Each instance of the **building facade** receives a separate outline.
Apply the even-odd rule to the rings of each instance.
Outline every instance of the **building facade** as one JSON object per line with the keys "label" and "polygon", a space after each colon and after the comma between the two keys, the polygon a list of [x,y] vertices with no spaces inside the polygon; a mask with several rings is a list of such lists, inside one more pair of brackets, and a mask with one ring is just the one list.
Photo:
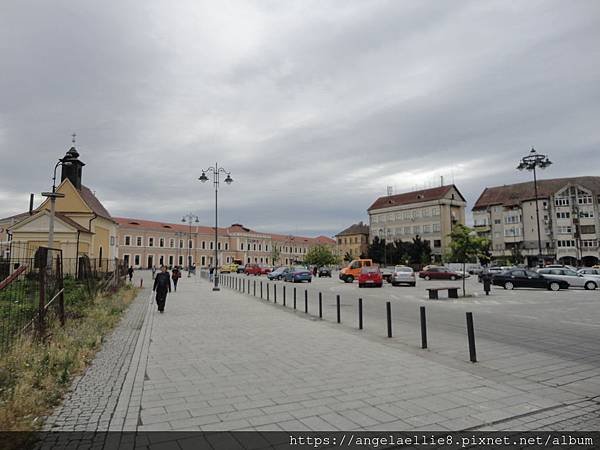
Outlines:
{"label": "building facade", "polygon": [[362,257],[366,257],[368,251],[369,237],[369,226],[365,224],[362,221],[352,225],[336,235],[337,251],[337,255],[344,259],[348,260],[349,257],[350,260]]}
{"label": "building facade", "polygon": [[369,238],[371,243],[376,236],[389,242],[396,241],[409,241],[418,236],[430,245],[434,257],[437,261],[448,251],[452,226],[456,224],[465,224],[465,215],[466,201],[455,185],[447,185],[434,188],[394,195],[380,197],[368,208],[369,220]]}
{"label": "building facade", "polygon": [[[211,227],[169,223],[130,218],[118,217],[114,219],[119,223],[118,238],[120,257],[126,264],[135,268],[149,268],[162,265],[172,266],[177,265],[184,267],[191,265],[203,267],[214,266],[215,250],[215,228]],[[253,263],[272,265],[289,265],[301,262],[309,249],[316,245],[326,245],[333,248],[336,242],[332,239],[322,236],[314,238],[258,232],[239,224],[234,224],[229,227],[218,229],[217,253],[218,260],[217,265],[235,262],[246,264]]]}
{"label": "building facade", "polygon": [[[600,177],[573,177],[538,181],[539,237],[541,243],[543,263],[558,262],[566,264],[595,265],[599,260],[598,231],[600,224],[599,214],[600,192]],[[538,265],[539,259],[538,230],[535,192],[533,182],[487,188],[483,191],[473,208],[474,225],[479,235],[488,238],[491,242],[492,255],[496,257],[509,257],[516,253],[522,255],[530,266]]]}

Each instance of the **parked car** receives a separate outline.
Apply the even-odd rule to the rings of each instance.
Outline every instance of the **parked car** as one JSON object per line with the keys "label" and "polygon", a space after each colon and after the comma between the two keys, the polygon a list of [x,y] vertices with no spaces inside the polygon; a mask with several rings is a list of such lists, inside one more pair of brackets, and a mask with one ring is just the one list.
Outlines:
{"label": "parked car", "polygon": [[556,264],[550,264],[543,267],[546,269],[552,269],[554,268],[563,269],[565,268],[576,272],[578,269],[575,267],[570,265]]}
{"label": "parked car", "polygon": [[478,282],[482,282],[484,277],[489,276],[490,278],[495,274],[501,273],[507,270],[509,270],[513,268],[514,267],[502,266],[492,266],[494,267],[489,267],[485,269],[480,273],[478,275]]}
{"label": "parked car", "polygon": [[426,280],[435,279],[444,279],[455,280],[461,278],[460,274],[454,271],[451,271],[444,267],[427,266],[427,270],[423,270],[419,272],[419,277]]}
{"label": "parked car", "polygon": [[280,267],[272,271],[267,274],[267,278],[270,280],[281,280],[284,278],[285,274],[289,272],[291,269],[287,267]]}
{"label": "parked car", "polygon": [[359,289],[366,286],[383,287],[383,278],[382,273],[378,266],[366,266],[362,268],[358,277],[358,283]]}
{"label": "parked car", "polygon": [[326,267],[322,267],[318,269],[318,276],[321,277],[330,277],[332,276],[331,271],[332,270]]}
{"label": "parked car", "polygon": [[244,273],[247,275],[253,275],[257,276],[261,275],[261,268],[258,264],[254,263],[250,263],[245,265]]}
{"label": "parked car", "polygon": [[289,282],[293,282],[293,283],[306,281],[310,283],[312,279],[312,273],[308,269],[301,267],[298,267],[291,269],[286,273],[284,277],[284,281]]}
{"label": "parked car", "polygon": [[569,287],[579,287],[584,288],[587,290],[593,290],[597,288],[599,280],[566,268],[543,268],[536,271],[545,277],[563,280],[569,284]]}
{"label": "parked car", "polygon": [[568,289],[569,285],[568,282],[554,278],[546,277],[536,272],[525,269],[511,269],[492,276],[492,284],[495,285],[504,287],[504,289],[511,289],[520,287],[537,288],[543,288],[555,291],[562,289]]}
{"label": "parked car", "polygon": [[243,264],[238,264],[238,266],[236,272],[237,273],[239,274],[244,273],[245,269],[245,265]]}
{"label": "parked car", "polygon": [[358,259],[352,261],[344,268],[340,270],[339,278],[347,283],[352,283],[356,279],[357,279],[361,272],[361,268],[370,266],[374,265],[371,259]]}
{"label": "parked car", "polygon": [[579,270],[578,273],[583,275],[587,277],[593,278],[594,280],[598,280],[600,283],[600,267],[598,268],[584,268]]}
{"label": "parked car", "polygon": [[384,281],[390,283],[392,282],[392,278],[394,271],[395,267],[393,266],[388,266],[390,267],[386,267],[380,268]]}
{"label": "parked car", "polygon": [[402,284],[407,284],[414,287],[416,284],[416,278],[414,270],[411,267],[399,265],[395,266],[391,280],[391,284],[394,286],[398,286]]}

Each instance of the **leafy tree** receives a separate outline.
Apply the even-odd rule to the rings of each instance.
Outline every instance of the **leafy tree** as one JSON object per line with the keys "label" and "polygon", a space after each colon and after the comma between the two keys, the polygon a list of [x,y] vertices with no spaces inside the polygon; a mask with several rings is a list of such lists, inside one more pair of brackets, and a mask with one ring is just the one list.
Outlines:
{"label": "leafy tree", "polygon": [[[474,230],[462,224],[457,224],[452,228],[452,232],[448,235],[451,239],[450,246],[450,253],[452,260],[463,263],[463,275],[465,271],[465,267],[467,262],[475,261],[479,257],[485,254],[489,247],[489,242],[486,238],[478,237]],[[462,277],[463,285],[463,296],[466,296],[465,285],[465,276]]]}
{"label": "leafy tree", "polygon": [[414,241],[407,246],[407,252],[408,258],[411,264],[416,264],[420,265],[427,264],[431,261],[431,249],[430,244],[425,242],[418,235],[412,240]]}
{"label": "leafy tree", "polygon": [[338,259],[332,252],[328,246],[324,245],[318,245],[308,250],[304,258],[304,263],[308,265],[315,265],[318,267],[333,265],[337,264]]}
{"label": "leafy tree", "polygon": [[368,258],[372,260],[377,263],[382,263],[383,259],[385,240],[381,240],[377,235],[373,239],[372,243],[368,246],[368,250],[367,254]]}
{"label": "leafy tree", "polygon": [[511,249],[511,253],[510,260],[512,265],[516,265],[521,264],[524,262],[524,257],[523,257],[520,244],[516,243],[518,244],[513,245]]}

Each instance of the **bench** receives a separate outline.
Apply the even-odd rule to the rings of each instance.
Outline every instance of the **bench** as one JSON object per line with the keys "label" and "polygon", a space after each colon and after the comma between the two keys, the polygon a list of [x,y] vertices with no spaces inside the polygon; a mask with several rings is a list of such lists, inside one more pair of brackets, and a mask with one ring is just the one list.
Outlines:
{"label": "bench", "polygon": [[427,288],[426,291],[427,289],[429,295],[429,299],[439,299],[438,292],[447,290],[448,292],[448,298],[458,298],[458,290],[461,288],[455,287],[438,287],[436,288]]}

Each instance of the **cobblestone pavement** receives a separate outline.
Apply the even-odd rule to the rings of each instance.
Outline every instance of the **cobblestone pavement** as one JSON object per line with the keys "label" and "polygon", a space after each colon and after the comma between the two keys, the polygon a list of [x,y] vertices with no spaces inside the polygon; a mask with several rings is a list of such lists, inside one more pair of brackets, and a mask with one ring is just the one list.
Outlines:
{"label": "cobblestone pavement", "polygon": [[[128,309],[119,325],[106,339],[101,350],[97,354],[92,364],[81,376],[74,380],[72,387],[62,404],[46,419],[44,429],[48,431],[106,431],[114,429],[122,415],[123,404],[131,398],[133,383],[127,381],[136,370],[135,365],[137,361],[134,357],[146,314],[149,309],[149,289],[143,289]],[[135,426],[135,422],[128,425]]]}
{"label": "cobblestone pavement", "polygon": [[214,293],[207,282],[199,278],[181,279],[178,291],[168,297],[165,314],[158,314],[146,291],[138,297],[91,367],[76,383],[63,405],[48,419],[47,430],[199,431],[244,430],[260,431],[403,430],[598,430],[600,413],[598,399],[546,394],[557,389],[507,374],[490,376],[489,369],[458,360],[451,364],[427,352],[416,354],[392,339],[379,338],[309,316],[302,311],[303,299],[299,297],[297,311],[243,295],[226,288]]}

